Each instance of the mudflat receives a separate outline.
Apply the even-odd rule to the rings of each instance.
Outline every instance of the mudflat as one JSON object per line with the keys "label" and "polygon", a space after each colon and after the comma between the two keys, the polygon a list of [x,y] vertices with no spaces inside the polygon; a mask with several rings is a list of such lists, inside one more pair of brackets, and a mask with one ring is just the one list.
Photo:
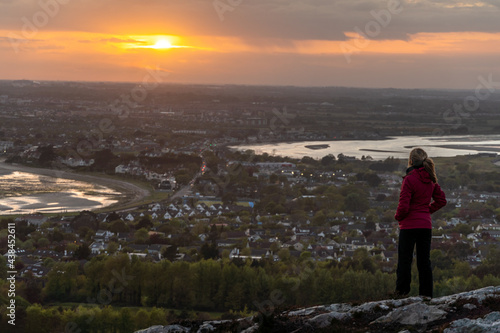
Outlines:
{"label": "mudflat", "polygon": [[[95,185],[99,185],[112,190],[115,195],[111,198],[114,200],[106,200],[106,196],[97,196],[94,198],[86,199],[63,192],[57,193],[47,191],[51,193],[40,193],[36,195],[36,199],[28,193],[20,199],[15,197],[4,197],[4,204],[17,204],[22,205],[26,209],[50,211],[50,206],[51,202],[58,202],[58,211],[65,210],[63,206],[68,206],[68,210],[79,210],[83,207],[87,206],[91,209],[96,208],[102,208],[109,205],[109,208],[118,209],[121,207],[129,206],[139,202],[150,195],[150,191],[125,181],[93,175],[80,174],[68,171],[38,168],[29,167],[24,165],[6,163],[0,159],[0,174],[19,172],[65,180],[76,181]],[[93,199],[103,199],[96,201]],[[0,202],[0,211],[2,206]]]}

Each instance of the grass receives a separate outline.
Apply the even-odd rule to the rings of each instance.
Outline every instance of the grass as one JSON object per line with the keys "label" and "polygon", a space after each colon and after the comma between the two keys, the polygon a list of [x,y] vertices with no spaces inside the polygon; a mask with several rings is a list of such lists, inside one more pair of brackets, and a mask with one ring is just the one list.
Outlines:
{"label": "grass", "polygon": [[170,193],[153,191],[150,195],[144,198],[143,200],[129,204],[124,205],[119,203],[105,207],[95,210],[96,213],[110,212],[120,210],[125,210],[153,203],[154,202],[159,202],[167,200],[170,197]]}
{"label": "grass", "polygon": [[459,164],[469,164],[469,170],[477,173],[486,172],[500,172],[500,167],[494,164],[494,163],[498,158],[478,156],[476,155],[463,155],[465,156],[447,157],[441,157],[432,159],[436,162],[436,167],[449,167],[453,168]]}
{"label": "grass", "polygon": [[[54,302],[42,306],[47,309],[53,308],[57,309],[61,308],[65,310],[70,309],[74,309],[80,306],[90,309],[100,305],[99,304],[87,303],[65,302]],[[208,311],[188,310],[187,312],[193,316],[199,313],[206,314],[209,318],[209,320],[220,320],[224,312]],[[142,309],[149,312],[156,307],[136,306],[122,306],[110,305],[114,310],[118,310],[124,308],[128,308],[134,313]],[[173,312],[174,316],[179,317],[187,311],[178,309],[170,308],[158,307],[167,312]]]}
{"label": "grass", "polygon": [[[208,206],[210,206],[214,204],[223,204],[223,202],[222,201],[210,200],[201,200],[197,202],[199,203],[203,203]],[[245,201],[238,201],[234,202],[234,204],[239,206],[248,207],[250,206],[249,202]]]}

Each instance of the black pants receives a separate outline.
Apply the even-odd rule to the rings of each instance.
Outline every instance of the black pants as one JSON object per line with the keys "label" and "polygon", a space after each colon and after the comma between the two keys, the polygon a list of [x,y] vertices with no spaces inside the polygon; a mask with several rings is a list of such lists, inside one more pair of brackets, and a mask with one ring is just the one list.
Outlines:
{"label": "black pants", "polygon": [[430,253],[432,234],[432,229],[402,229],[399,234],[398,255],[396,290],[397,294],[405,295],[409,294],[410,290],[411,276],[411,269],[414,249],[416,245],[417,266],[419,275],[419,295],[433,297],[433,281],[430,257]]}

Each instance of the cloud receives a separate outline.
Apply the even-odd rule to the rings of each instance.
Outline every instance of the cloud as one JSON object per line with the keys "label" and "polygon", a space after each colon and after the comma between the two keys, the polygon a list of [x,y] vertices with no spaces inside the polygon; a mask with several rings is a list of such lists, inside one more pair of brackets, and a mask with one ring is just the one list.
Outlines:
{"label": "cloud", "polygon": [[146,44],[146,42],[133,39],[124,39],[113,37],[115,38],[108,38],[99,40],[102,42],[117,43],[131,43],[142,44]]}
{"label": "cloud", "polygon": [[[346,40],[345,32],[350,32],[357,28],[364,32],[366,26],[377,20],[372,13],[387,13],[389,0],[247,0],[223,13],[224,20],[221,21],[212,1],[200,0],[185,0],[181,1],[167,0],[108,0],[91,2],[85,1],[71,1],[65,5],[61,5],[57,13],[43,29],[48,30],[81,31],[136,35],[156,33],[176,35],[197,35],[237,37],[253,43],[260,39],[307,40]],[[498,21],[500,7],[497,0],[485,0],[481,1],[467,0],[454,1],[450,0],[400,0],[402,13],[390,16],[390,22],[372,39],[392,39],[407,40],[409,34],[415,34],[421,32],[448,32],[469,31],[500,32]],[[23,17],[31,21],[35,14],[43,10],[36,1],[22,2],[0,0],[6,4],[0,13],[0,28],[21,31]]]}
{"label": "cloud", "polygon": [[[72,0],[58,8],[54,15],[47,15],[48,21],[25,40],[23,32],[26,22],[37,25],[35,18],[44,16],[44,9],[38,0],[0,0],[0,73],[14,77],[31,77],[35,79],[126,80],[141,80],[141,68],[158,64],[172,73],[168,78],[177,82],[327,85],[415,87],[444,87],[464,84],[467,77],[474,78],[482,71],[494,70],[500,50],[498,46],[500,27],[498,20],[500,6],[497,0],[400,0],[401,11],[391,13],[388,0],[245,0],[223,13],[223,21],[210,0],[116,0],[94,1]],[[361,48],[352,57],[352,63],[348,64],[339,46],[342,42],[353,43],[360,32],[372,39],[369,46]],[[158,51],[135,46],[144,44],[153,45],[157,36],[173,36],[172,44],[193,47]],[[23,42],[22,58],[12,51],[12,33],[18,36],[13,42]],[[228,0],[219,0],[229,4]]]}

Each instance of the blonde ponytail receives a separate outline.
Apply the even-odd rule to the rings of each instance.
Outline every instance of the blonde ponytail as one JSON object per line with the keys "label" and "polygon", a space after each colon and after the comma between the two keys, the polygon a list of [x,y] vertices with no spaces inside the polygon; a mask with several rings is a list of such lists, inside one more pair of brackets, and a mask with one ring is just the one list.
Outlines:
{"label": "blonde ponytail", "polygon": [[410,153],[408,164],[415,167],[423,165],[425,169],[429,174],[431,179],[434,183],[437,183],[437,176],[435,170],[435,165],[432,159],[428,157],[426,152],[423,149],[419,148],[414,148]]}

